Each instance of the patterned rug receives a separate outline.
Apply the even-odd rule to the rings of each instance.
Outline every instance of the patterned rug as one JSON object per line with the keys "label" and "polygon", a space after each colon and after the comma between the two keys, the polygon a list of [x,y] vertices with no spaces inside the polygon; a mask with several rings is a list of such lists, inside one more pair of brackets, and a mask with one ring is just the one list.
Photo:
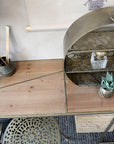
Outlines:
{"label": "patterned rug", "polygon": [[[54,117],[58,123],[61,130],[64,134],[66,136],[71,138],[69,140],[65,139],[65,138],[62,134],[61,137],[61,144],[97,144],[98,140],[99,142],[100,136],[103,134],[101,133],[86,133],[80,134],[82,133],[76,133],[75,121],[75,117],[73,116],[58,116]],[[102,142],[114,142],[114,131],[112,132],[108,132]],[[2,131],[4,132],[4,131],[11,119],[0,119],[0,123],[4,124],[3,125]]]}
{"label": "patterned rug", "polygon": [[[75,117],[73,116],[62,116],[58,117],[55,117],[55,118],[58,123],[61,130],[66,136],[70,137],[70,140],[66,140],[62,135],[61,138],[61,144],[97,144],[99,140],[101,135],[103,134],[101,133],[86,133],[80,134],[82,133],[76,133],[75,121]],[[112,132],[108,132],[104,138],[102,142],[114,142],[114,131]]]}

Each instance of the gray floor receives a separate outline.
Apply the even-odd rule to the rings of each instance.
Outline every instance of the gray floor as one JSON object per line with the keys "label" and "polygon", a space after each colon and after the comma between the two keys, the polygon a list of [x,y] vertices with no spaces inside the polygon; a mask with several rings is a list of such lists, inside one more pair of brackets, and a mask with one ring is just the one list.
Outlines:
{"label": "gray floor", "polygon": [[[66,136],[70,137],[70,139],[68,142],[62,135],[61,140],[61,144],[97,144],[98,141],[102,133],[89,133],[79,134],[81,133],[77,134],[76,132],[75,123],[75,117],[73,116],[61,116],[59,117],[55,117],[55,118],[59,125],[61,130]],[[105,142],[110,142],[108,141],[112,142],[113,141],[114,143],[114,130],[113,132],[107,133],[104,139],[102,140]]]}

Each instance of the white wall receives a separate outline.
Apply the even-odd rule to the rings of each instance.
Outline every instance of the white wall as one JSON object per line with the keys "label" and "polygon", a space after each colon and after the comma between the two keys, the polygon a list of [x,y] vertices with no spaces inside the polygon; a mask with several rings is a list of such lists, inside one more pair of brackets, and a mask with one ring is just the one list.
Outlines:
{"label": "white wall", "polygon": [[[23,0],[0,0],[0,56],[5,55],[5,25],[7,25],[11,26],[11,30],[10,34],[11,38],[10,45],[10,54],[12,59],[15,60],[27,60],[46,59],[52,59],[63,58],[63,39],[66,30],[61,30],[55,31],[57,30],[49,31],[43,31],[29,32],[25,31],[26,26],[29,25],[29,22],[25,4],[25,1]],[[87,0],[82,0],[81,2],[82,7],[88,11],[88,7],[83,5]],[[79,10],[79,5],[77,3],[76,7],[73,7]],[[80,9],[80,12],[82,12],[82,9]],[[75,3],[79,2],[75,0],[77,2]],[[74,16],[73,19],[75,19]],[[109,0],[112,1],[114,0]],[[41,0],[37,0],[39,1]]]}
{"label": "white wall", "polygon": [[63,56],[63,46],[62,44],[65,31],[53,31],[33,32],[29,32],[25,31],[25,27],[29,24],[28,21],[26,13],[24,0],[0,0],[0,56],[5,55],[5,25],[7,25],[11,26],[11,44],[10,42],[11,48],[10,53],[12,58],[15,60],[25,60],[44,59],[51,59],[62,58]]}

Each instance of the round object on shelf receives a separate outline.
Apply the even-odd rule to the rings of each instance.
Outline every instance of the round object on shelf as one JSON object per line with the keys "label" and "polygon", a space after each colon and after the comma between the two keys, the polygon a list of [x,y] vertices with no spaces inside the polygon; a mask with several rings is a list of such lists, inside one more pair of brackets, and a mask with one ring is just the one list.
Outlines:
{"label": "round object on shelf", "polygon": [[101,87],[100,87],[98,92],[101,97],[106,98],[113,96],[113,91],[109,91]]}
{"label": "round object on shelf", "polygon": [[0,60],[0,72],[3,77],[7,77],[13,75],[15,72],[15,65],[13,61],[9,61],[9,64],[6,63],[6,57],[1,57]]}

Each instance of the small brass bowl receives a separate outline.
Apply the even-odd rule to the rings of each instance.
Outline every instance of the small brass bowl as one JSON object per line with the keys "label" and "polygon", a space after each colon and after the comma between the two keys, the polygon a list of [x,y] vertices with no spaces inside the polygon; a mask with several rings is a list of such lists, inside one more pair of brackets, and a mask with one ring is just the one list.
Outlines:
{"label": "small brass bowl", "polygon": [[107,98],[113,96],[113,91],[109,91],[101,87],[100,87],[98,92],[101,97]]}
{"label": "small brass bowl", "polygon": [[[15,72],[15,66],[14,61],[13,63],[10,59],[9,64],[6,65],[0,58],[0,72],[3,77],[7,77],[13,75]],[[6,63],[6,57],[2,57],[2,58]]]}

